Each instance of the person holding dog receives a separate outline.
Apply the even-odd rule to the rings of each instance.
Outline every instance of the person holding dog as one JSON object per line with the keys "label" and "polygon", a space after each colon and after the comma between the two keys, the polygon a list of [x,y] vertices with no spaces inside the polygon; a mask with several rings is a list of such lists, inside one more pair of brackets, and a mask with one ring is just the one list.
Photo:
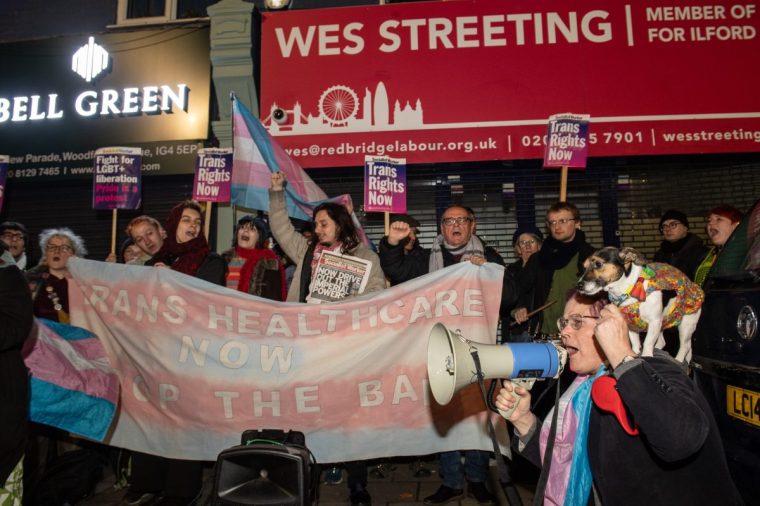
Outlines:
{"label": "person holding dog", "polygon": [[[742,501],[729,473],[717,426],[706,400],[678,364],[670,356],[656,349],[654,357],[636,357],[632,351],[626,322],[619,308],[602,299],[592,298],[575,293],[569,299],[557,323],[562,341],[568,352],[568,367],[578,375],[559,400],[556,416],[552,410],[542,423],[530,409],[531,396],[529,391],[506,380],[494,403],[501,411],[515,408],[508,420],[515,426],[515,436],[512,440],[513,449],[535,464],[549,466],[543,504],[602,505],[646,504],[650,506],[679,504],[700,505],[740,505]],[[557,423],[551,454],[546,456],[551,423]]]}

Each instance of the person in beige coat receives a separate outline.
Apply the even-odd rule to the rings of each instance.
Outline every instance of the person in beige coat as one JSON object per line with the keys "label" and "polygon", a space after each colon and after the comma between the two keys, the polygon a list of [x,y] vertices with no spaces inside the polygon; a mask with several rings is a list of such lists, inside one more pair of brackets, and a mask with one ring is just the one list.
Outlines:
{"label": "person in beige coat", "polygon": [[[285,176],[280,172],[274,172],[271,177],[269,220],[272,235],[282,249],[295,263],[296,267],[287,297],[287,302],[297,302],[316,303],[323,302],[317,297],[312,297],[313,275],[321,255],[327,252],[361,258],[370,262],[369,276],[365,286],[347,293],[342,298],[347,298],[385,289],[386,283],[378,255],[361,244],[356,229],[346,208],[336,203],[324,203],[315,208],[313,215],[314,234],[308,239],[296,230],[291,223],[287,213],[284,192]],[[351,506],[370,506],[371,497],[367,490],[367,463],[361,461],[345,462]]]}
{"label": "person in beige coat", "polygon": [[296,267],[287,297],[287,302],[319,302],[310,296],[312,281],[312,276],[320,255],[324,252],[329,252],[356,257],[369,261],[371,265],[368,281],[363,288],[346,295],[350,297],[384,289],[386,284],[378,255],[367,248],[359,240],[357,231],[346,208],[337,203],[323,203],[314,210],[314,234],[309,240],[294,228],[287,214],[284,192],[285,176],[280,172],[272,173],[272,184],[269,194],[270,205],[269,220],[272,236],[289,258],[295,262]]}

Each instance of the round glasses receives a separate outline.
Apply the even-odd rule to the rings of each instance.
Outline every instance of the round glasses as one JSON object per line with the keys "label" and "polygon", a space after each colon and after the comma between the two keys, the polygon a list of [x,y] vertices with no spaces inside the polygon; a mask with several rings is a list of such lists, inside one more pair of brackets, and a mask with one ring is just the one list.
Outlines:
{"label": "round glasses", "polygon": [[660,231],[667,230],[671,230],[677,228],[681,223],[677,221],[673,221],[671,222],[663,223],[660,227]]}
{"label": "round glasses", "polygon": [[528,246],[533,245],[537,243],[537,241],[533,239],[528,239],[530,240],[522,240],[518,241],[518,244],[521,246]]}
{"label": "round glasses", "polygon": [[67,253],[71,254],[74,251],[72,247],[68,245],[47,245],[46,248],[46,252],[59,253]]}
{"label": "round glasses", "polygon": [[546,224],[550,227],[554,227],[557,225],[565,226],[568,223],[576,221],[576,219],[574,218],[561,218],[563,219],[555,220],[547,220]]}
{"label": "round glasses", "polygon": [[569,324],[572,329],[576,330],[580,330],[583,324],[584,318],[589,319],[599,319],[599,316],[595,316],[575,314],[571,314],[566,317],[561,317],[557,319],[557,326],[560,332]]}

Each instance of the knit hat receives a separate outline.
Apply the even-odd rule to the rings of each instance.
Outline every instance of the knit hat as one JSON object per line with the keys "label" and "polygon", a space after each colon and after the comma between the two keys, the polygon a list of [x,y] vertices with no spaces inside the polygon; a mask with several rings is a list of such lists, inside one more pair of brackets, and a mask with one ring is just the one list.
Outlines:
{"label": "knit hat", "polygon": [[389,224],[394,222],[399,221],[406,223],[411,227],[417,228],[421,227],[419,221],[407,214],[390,214]]}
{"label": "knit hat", "polygon": [[710,210],[707,215],[708,217],[712,214],[718,215],[726,218],[730,220],[732,224],[740,221],[742,217],[742,213],[738,210],[732,206],[728,205],[722,205],[711,209]]}
{"label": "knit hat", "polygon": [[23,224],[16,222],[11,221],[7,221],[0,224],[0,235],[2,235],[5,231],[10,230],[21,232],[23,235],[24,242],[27,243],[28,241],[28,233],[26,228]]}
{"label": "knit hat", "polygon": [[270,237],[270,229],[267,222],[261,217],[250,215],[246,215],[239,219],[235,227],[232,241],[233,247],[237,245],[237,233],[240,228],[245,225],[251,225],[256,229],[259,235],[259,240],[256,247],[260,248],[264,246],[264,241]]}
{"label": "knit hat", "polygon": [[536,226],[530,225],[524,226],[519,226],[513,235],[512,245],[515,246],[521,234],[530,234],[536,237],[539,242],[543,242],[543,235],[541,231]]}
{"label": "knit hat", "polygon": [[679,222],[684,225],[688,230],[689,224],[687,216],[683,212],[673,209],[668,209],[662,216],[659,223],[659,228],[662,229],[663,223],[668,220],[675,220]]}

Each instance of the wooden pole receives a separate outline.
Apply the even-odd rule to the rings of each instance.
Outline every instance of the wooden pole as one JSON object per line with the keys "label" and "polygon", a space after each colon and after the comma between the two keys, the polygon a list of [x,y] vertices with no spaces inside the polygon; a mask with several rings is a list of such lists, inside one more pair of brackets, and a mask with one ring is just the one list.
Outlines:
{"label": "wooden pole", "polygon": [[561,202],[565,202],[567,197],[567,192],[568,170],[568,166],[562,166],[561,171],[560,200]]}
{"label": "wooden pole", "polygon": [[112,225],[111,244],[110,253],[115,256],[116,250],[116,246],[117,224],[117,214],[118,210],[114,208],[112,211]]}
{"label": "wooden pole", "polygon": [[207,202],[206,204],[204,224],[204,236],[208,242],[210,229],[211,211],[213,202]]}
{"label": "wooden pole", "polygon": [[385,213],[384,211],[384,234],[385,236],[389,235],[390,227],[390,213],[386,211]]}
{"label": "wooden pole", "polygon": [[[556,300],[553,300],[536,309],[532,311],[527,314],[527,318],[531,318],[531,317],[539,312],[540,312],[556,303]],[[510,327],[514,327],[519,323],[515,321],[510,324]]]}

